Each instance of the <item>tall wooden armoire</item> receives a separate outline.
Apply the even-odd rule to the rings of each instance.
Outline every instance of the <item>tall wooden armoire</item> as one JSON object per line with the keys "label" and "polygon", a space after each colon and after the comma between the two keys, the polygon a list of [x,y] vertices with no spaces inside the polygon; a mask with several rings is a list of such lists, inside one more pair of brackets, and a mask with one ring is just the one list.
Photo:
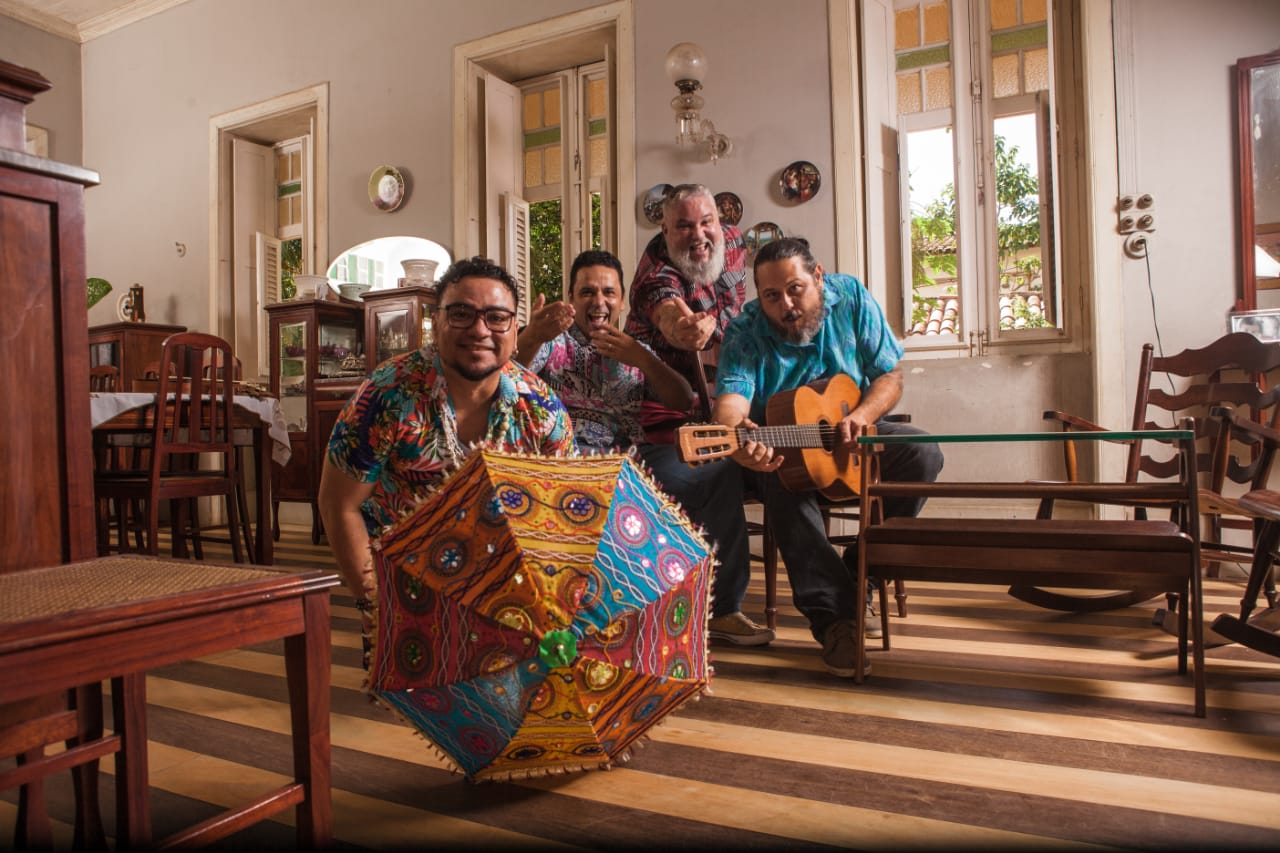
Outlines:
{"label": "tall wooden armoire", "polygon": [[4,401],[0,408],[0,572],[9,572],[96,557],[88,375],[88,337],[83,190],[98,183],[96,172],[25,154],[25,105],[51,85],[41,74],[0,60],[0,306],[0,391]]}

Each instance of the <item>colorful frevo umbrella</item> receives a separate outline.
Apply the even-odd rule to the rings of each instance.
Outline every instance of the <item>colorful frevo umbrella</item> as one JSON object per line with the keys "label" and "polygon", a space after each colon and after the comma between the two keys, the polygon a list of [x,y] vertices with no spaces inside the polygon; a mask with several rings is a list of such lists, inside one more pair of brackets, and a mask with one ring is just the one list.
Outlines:
{"label": "colorful frevo umbrella", "polygon": [[629,748],[668,713],[705,690],[709,682],[706,628],[714,552],[678,506],[628,456],[542,457],[477,450],[429,497],[374,541],[380,616],[368,675],[370,692],[417,728],[454,766],[472,780],[499,780],[604,767],[629,759]]}

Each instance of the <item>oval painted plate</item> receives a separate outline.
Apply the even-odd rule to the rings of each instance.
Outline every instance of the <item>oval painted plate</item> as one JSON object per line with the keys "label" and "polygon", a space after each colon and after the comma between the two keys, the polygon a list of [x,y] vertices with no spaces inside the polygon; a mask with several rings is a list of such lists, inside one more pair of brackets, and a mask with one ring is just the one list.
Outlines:
{"label": "oval painted plate", "polygon": [[736,226],[741,220],[743,212],[742,202],[738,196],[731,192],[726,191],[715,194],[714,198],[721,222],[725,224]]}
{"label": "oval painted plate", "polygon": [[821,178],[817,167],[807,161],[795,161],[783,170],[779,179],[780,189],[785,200],[794,203],[802,203],[812,198],[819,190],[821,183]]}
{"label": "oval painted plate", "polygon": [[368,192],[370,201],[380,210],[389,212],[397,209],[403,200],[405,186],[403,177],[396,167],[384,165],[374,169],[369,181]]}
{"label": "oval painted plate", "polygon": [[645,193],[642,203],[645,218],[654,225],[660,225],[662,220],[662,208],[666,195],[673,187],[669,184],[663,183],[654,185]]}
{"label": "oval painted plate", "polygon": [[774,240],[784,237],[782,229],[776,224],[768,221],[755,224],[745,232],[744,237],[745,246],[749,254],[753,255],[761,248]]}

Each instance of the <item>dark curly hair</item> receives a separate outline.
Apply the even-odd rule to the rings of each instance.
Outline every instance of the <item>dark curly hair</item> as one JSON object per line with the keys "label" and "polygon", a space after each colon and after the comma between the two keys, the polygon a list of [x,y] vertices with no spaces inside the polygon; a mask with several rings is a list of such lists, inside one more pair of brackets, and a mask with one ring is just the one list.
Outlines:
{"label": "dark curly hair", "polygon": [[443,295],[448,286],[456,283],[467,277],[483,278],[501,282],[510,292],[515,306],[520,304],[519,288],[514,278],[502,267],[488,258],[476,256],[458,260],[451,264],[436,284],[436,293],[439,304],[444,305]]}
{"label": "dark curly hair", "polygon": [[810,250],[808,241],[803,237],[784,237],[771,241],[757,251],[753,265],[753,275],[762,264],[783,260],[793,257],[800,257],[806,272],[811,274],[815,272],[817,263]]}
{"label": "dark curly hair", "polygon": [[620,260],[611,252],[600,250],[590,250],[580,253],[575,259],[571,268],[571,274],[569,280],[568,295],[572,296],[578,271],[586,267],[599,266],[610,268],[616,272],[621,289],[625,294],[625,286],[623,282],[623,272]]}

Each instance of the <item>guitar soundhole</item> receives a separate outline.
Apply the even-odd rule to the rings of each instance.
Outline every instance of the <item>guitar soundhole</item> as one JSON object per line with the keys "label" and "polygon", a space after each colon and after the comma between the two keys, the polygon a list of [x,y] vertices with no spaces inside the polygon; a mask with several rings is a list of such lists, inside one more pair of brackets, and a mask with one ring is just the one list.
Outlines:
{"label": "guitar soundhole", "polygon": [[834,451],[837,437],[837,430],[827,420],[820,420],[818,425],[819,427],[819,437],[822,447],[826,453],[830,453]]}

